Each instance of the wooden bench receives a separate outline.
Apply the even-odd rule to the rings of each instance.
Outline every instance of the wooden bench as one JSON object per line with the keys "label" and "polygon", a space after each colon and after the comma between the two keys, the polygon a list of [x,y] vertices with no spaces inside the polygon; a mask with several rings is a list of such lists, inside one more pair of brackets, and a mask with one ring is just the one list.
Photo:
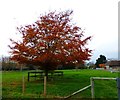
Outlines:
{"label": "wooden bench", "polygon": [[61,71],[54,71],[53,74],[55,76],[63,76],[63,72]]}
{"label": "wooden bench", "polygon": [[[36,80],[36,77],[40,77],[44,75],[44,72],[40,71],[40,72],[35,71],[33,72],[28,72],[28,82],[30,79],[30,77],[35,77]],[[31,76],[31,74],[32,74],[32,75]]]}
{"label": "wooden bench", "polygon": [[[28,72],[28,82],[30,79],[30,77],[35,77],[35,80],[38,76],[38,78],[42,78],[45,74],[43,71],[35,71],[31,72]],[[63,72],[61,71],[50,71],[52,72],[48,72],[48,76],[54,77],[55,76],[63,76]]]}

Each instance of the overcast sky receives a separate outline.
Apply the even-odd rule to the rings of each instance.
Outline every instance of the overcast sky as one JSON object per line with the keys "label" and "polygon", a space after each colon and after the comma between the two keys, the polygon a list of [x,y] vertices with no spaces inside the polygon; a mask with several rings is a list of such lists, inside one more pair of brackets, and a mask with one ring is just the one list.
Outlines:
{"label": "overcast sky", "polygon": [[93,50],[93,56],[91,57],[91,61],[95,61],[99,56],[101,54],[105,55],[108,58],[118,58],[118,1],[120,0],[0,0],[0,35],[1,33],[0,40],[0,56],[8,56],[9,54],[9,50],[8,45],[11,44],[9,40],[9,38],[18,39],[18,34],[16,34],[16,27],[21,25],[30,24],[36,21],[41,13],[44,14],[45,12],[57,10],[58,11],[64,11],[69,9],[74,11],[73,18],[74,22],[82,28],[86,30],[85,31],[86,36],[90,36],[89,35],[93,36],[92,40],[88,43],[89,48]]}

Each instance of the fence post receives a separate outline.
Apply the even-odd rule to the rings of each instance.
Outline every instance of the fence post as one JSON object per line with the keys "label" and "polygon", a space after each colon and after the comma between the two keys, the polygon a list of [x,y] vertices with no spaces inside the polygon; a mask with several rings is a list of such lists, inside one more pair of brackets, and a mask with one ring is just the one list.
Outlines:
{"label": "fence post", "polygon": [[89,79],[91,80],[91,95],[93,99],[94,97],[94,79],[93,78]]}
{"label": "fence post", "polygon": [[47,79],[46,81],[46,76],[44,76],[44,95],[46,98],[46,83]]}
{"label": "fence post", "polygon": [[23,66],[22,68],[23,65],[19,65],[21,66],[22,78],[22,91],[23,95],[25,91],[25,79],[23,70]]}
{"label": "fence post", "polygon": [[25,79],[23,74],[22,81],[22,93],[26,92],[25,91]]}
{"label": "fence post", "polygon": [[120,100],[120,78],[117,78],[117,82],[118,94],[118,100]]}

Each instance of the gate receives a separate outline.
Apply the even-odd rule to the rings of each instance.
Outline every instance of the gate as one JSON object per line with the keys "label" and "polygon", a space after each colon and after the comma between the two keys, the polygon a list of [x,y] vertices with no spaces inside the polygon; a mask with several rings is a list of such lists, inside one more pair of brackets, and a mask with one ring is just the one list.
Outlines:
{"label": "gate", "polygon": [[118,91],[118,100],[120,100],[120,78],[112,78],[98,77],[91,77],[90,80],[90,85],[87,86],[69,95],[64,98],[67,99],[85,90],[91,87],[91,98],[95,98],[94,93],[95,95],[94,87],[95,83],[94,85],[94,80],[116,80]]}

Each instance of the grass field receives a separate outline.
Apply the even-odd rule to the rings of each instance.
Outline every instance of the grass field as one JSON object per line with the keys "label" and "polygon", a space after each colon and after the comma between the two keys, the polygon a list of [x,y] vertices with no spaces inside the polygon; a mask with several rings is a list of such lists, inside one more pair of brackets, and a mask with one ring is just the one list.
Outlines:
{"label": "grass field", "polygon": [[[90,77],[118,77],[118,73],[112,73],[108,71],[100,70],[92,70],[85,69],[81,70],[63,70],[64,75],[63,75],[62,79],[61,77],[54,77],[54,79],[47,82],[47,94],[46,98],[61,98],[67,96],[76,91],[90,84]],[[19,71],[15,72],[11,71],[12,72],[2,72],[2,97],[5,98],[26,98],[44,98],[43,93],[43,80],[37,79],[39,80],[35,80],[33,77],[28,83],[27,78],[27,73],[28,71],[21,72]],[[117,98],[117,92],[116,81],[114,80],[96,80],[95,83],[95,98]],[[80,93],[70,98],[91,98],[91,93],[89,88],[81,93]],[[26,92],[22,93],[22,78],[23,74],[25,77],[25,91]]]}

